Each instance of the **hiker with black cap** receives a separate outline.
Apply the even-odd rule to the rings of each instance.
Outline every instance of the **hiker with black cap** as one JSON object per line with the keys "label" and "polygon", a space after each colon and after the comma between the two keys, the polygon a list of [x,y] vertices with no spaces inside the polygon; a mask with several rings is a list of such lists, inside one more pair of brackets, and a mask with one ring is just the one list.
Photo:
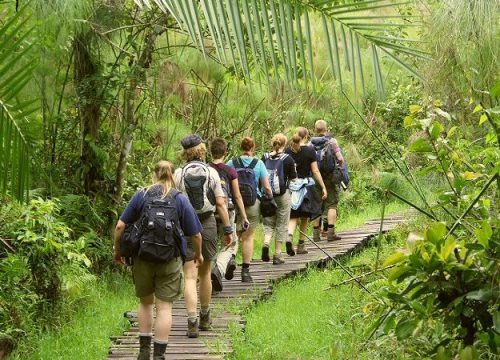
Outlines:
{"label": "hiker with black cap", "polygon": [[[212,261],[216,261],[217,253],[217,226],[214,213],[216,210],[223,225],[224,241],[226,247],[232,243],[233,226],[230,222],[219,175],[216,170],[208,166],[205,162],[207,149],[201,137],[195,133],[183,138],[181,142],[182,148],[181,157],[186,163],[182,168],[178,168],[174,174],[174,179],[177,189],[187,195],[198,216],[203,228],[201,232],[202,238],[202,253],[204,260],[203,264],[197,268],[193,258],[192,244],[188,242],[186,261],[184,265],[185,285],[185,290],[184,294],[188,316],[188,327],[187,336],[192,338],[199,337],[199,330],[210,330],[212,321],[209,308],[212,291],[211,275]],[[200,281],[200,300],[201,308],[199,322],[197,315],[197,282],[198,274]]]}

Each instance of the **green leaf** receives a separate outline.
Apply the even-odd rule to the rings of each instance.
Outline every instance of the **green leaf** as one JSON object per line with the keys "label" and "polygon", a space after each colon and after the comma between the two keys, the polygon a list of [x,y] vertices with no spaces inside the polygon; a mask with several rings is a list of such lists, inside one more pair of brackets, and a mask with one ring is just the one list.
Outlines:
{"label": "green leaf", "polygon": [[415,124],[414,119],[413,117],[409,115],[404,118],[404,127],[406,128],[410,127]]}
{"label": "green leaf", "polygon": [[446,224],[442,222],[438,222],[433,224],[425,231],[425,239],[435,244],[442,240],[446,233]]}
{"label": "green leaf", "polygon": [[468,346],[460,351],[459,354],[459,359],[462,360],[475,360],[479,359],[479,355],[478,352],[475,347],[471,346]]}
{"label": "green leaf", "polygon": [[426,139],[422,138],[418,138],[411,144],[408,150],[411,152],[415,153],[419,153],[432,152],[433,149]]}
{"label": "green leaf", "polygon": [[422,108],[420,105],[410,105],[409,108],[410,114],[414,114],[420,112]]}
{"label": "green leaf", "polygon": [[490,93],[492,97],[500,97],[500,82],[498,82],[491,88]]}
{"label": "green leaf", "polygon": [[442,247],[440,252],[440,256],[442,260],[446,261],[456,247],[456,243],[454,239],[451,236],[446,239],[445,243]]}
{"label": "green leaf", "polygon": [[482,227],[480,229],[476,229],[475,232],[479,244],[480,244],[485,247],[483,248],[488,248],[489,240],[491,237],[493,233],[493,231],[490,225],[487,221],[483,221],[482,223]]}
{"label": "green leaf", "polygon": [[480,125],[487,121],[488,119],[487,115],[486,114],[482,114],[480,117],[479,123]]}
{"label": "green leaf", "polygon": [[445,347],[441,346],[439,346],[439,347],[436,354],[436,360],[448,360],[451,358],[451,354],[450,353]]}
{"label": "green leaf", "polygon": [[402,252],[395,252],[386,259],[383,264],[384,267],[399,263],[406,259],[407,255]]}
{"label": "green leaf", "polygon": [[474,109],[473,112],[473,114],[479,112],[483,110],[483,107],[479,104],[477,104]]}
{"label": "green leaf", "polygon": [[409,276],[413,274],[414,274],[415,270],[412,267],[408,266],[397,266],[391,270],[388,276],[388,280],[391,281],[395,281],[400,282]]}
{"label": "green leaf", "polygon": [[400,321],[399,321],[396,327],[395,332],[398,340],[403,340],[407,338],[412,335],[416,328],[418,324],[418,320],[402,320]]}
{"label": "green leaf", "polygon": [[457,130],[457,126],[454,126],[448,130],[447,135],[448,138],[452,137],[456,131]]}
{"label": "green leaf", "polygon": [[468,299],[481,301],[486,302],[490,300],[492,298],[493,292],[490,290],[479,289],[479,290],[469,292],[464,296]]}
{"label": "green leaf", "polygon": [[433,125],[430,131],[431,138],[433,141],[437,140],[441,133],[443,128],[441,124],[441,123],[436,121]]}
{"label": "green leaf", "polygon": [[499,333],[500,333],[500,311],[498,310],[496,310],[493,315],[493,319],[495,331]]}

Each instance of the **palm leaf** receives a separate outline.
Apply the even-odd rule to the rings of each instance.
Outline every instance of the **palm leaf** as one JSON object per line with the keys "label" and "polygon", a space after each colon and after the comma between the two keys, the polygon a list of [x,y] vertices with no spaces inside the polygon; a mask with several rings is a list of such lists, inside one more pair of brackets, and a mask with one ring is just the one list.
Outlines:
{"label": "palm leaf", "polygon": [[21,92],[32,77],[34,66],[34,60],[25,60],[31,50],[33,44],[27,41],[32,29],[27,29],[27,19],[23,20],[24,8],[0,27],[0,77],[0,193],[4,194],[8,192],[22,201],[25,197],[29,188],[30,158],[30,145],[22,128],[27,116],[32,110],[28,110],[32,105],[33,101],[26,101],[22,102],[18,99]]}
{"label": "palm leaf", "polygon": [[[329,66],[332,76],[342,87],[342,80],[349,78],[341,74],[346,71],[351,72],[351,84],[354,89],[360,87],[365,91],[369,74],[373,78],[375,87],[379,92],[383,91],[381,68],[379,54],[383,54],[413,76],[420,77],[411,59],[425,58],[428,56],[418,48],[419,42],[402,36],[406,28],[420,25],[416,16],[405,16],[397,12],[397,6],[412,4],[412,1],[373,0],[359,1],[350,0],[343,4],[326,0],[204,0],[200,1],[184,0],[153,0],[161,9],[166,10],[178,21],[179,25],[203,51],[208,51],[200,34],[209,34],[220,62],[240,69],[245,78],[251,75],[250,66],[253,65],[257,73],[264,71],[268,80],[272,70],[278,80],[282,74],[291,85],[302,81],[306,86],[310,81],[314,87],[315,79],[315,51],[312,39],[316,37],[314,23],[318,18],[322,29],[321,39],[326,45]],[[372,67],[365,67],[362,56],[377,57],[372,59]],[[143,0],[135,0],[137,4],[150,5]],[[384,13],[380,14],[382,8]]]}

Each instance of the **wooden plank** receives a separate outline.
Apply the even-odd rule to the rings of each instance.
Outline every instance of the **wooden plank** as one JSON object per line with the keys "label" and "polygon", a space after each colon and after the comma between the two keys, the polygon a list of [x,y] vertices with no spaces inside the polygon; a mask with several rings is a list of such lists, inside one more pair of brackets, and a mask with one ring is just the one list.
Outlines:
{"label": "wooden plank", "polygon": [[[240,271],[236,271],[234,278],[230,281],[223,279],[223,292],[213,294],[212,301],[213,328],[209,331],[200,331],[200,338],[192,339],[186,338],[187,322],[187,317],[183,300],[177,301],[173,305],[172,327],[166,354],[167,359],[182,360],[196,360],[200,359],[213,360],[225,359],[225,355],[232,352],[228,329],[229,323],[234,323],[243,328],[247,322],[240,315],[227,312],[227,306],[232,302],[237,301],[246,303],[260,300],[271,294],[273,285],[277,282],[303,271],[309,267],[326,264],[330,259],[320,250],[312,244],[306,241],[306,247],[308,254],[291,257],[283,253],[285,263],[280,265],[273,265],[272,262],[252,261],[250,271],[254,280],[253,284],[241,283]],[[380,220],[372,219],[362,226],[352,230],[340,232],[341,240],[333,242],[319,241],[318,245],[332,257],[339,257],[352,252],[368,243],[370,239],[379,234]],[[124,314],[132,326],[120,336],[109,337],[113,343],[109,351],[108,360],[136,360],[139,346],[138,338],[137,317],[137,311],[129,311]],[[391,229],[405,221],[404,216],[392,216],[384,220],[384,231]]]}

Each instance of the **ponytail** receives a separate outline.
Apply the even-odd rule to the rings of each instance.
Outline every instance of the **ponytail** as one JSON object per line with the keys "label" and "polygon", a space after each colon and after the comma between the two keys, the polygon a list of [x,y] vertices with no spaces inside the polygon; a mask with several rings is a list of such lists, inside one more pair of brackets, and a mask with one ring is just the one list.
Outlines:
{"label": "ponytail", "polygon": [[162,198],[166,197],[171,188],[175,187],[173,179],[173,172],[174,168],[171,162],[164,160],[160,160],[156,165],[154,169],[154,178],[156,183],[150,186],[148,190],[154,185],[159,184],[163,186]]}
{"label": "ponytail", "polygon": [[274,135],[272,139],[271,140],[271,145],[273,150],[277,153],[278,153],[280,149],[281,149],[286,145],[287,139],[285,135],[281,133],[277,133],[279,134]]}
{"label": "ponytail", "polygon": [[295,153],[299,153],[301,150],[301,148],[300,143],[302,139],[301,138],[299,135],[295,134],[292,138],[291,141],[290,146],[293,152]]}

